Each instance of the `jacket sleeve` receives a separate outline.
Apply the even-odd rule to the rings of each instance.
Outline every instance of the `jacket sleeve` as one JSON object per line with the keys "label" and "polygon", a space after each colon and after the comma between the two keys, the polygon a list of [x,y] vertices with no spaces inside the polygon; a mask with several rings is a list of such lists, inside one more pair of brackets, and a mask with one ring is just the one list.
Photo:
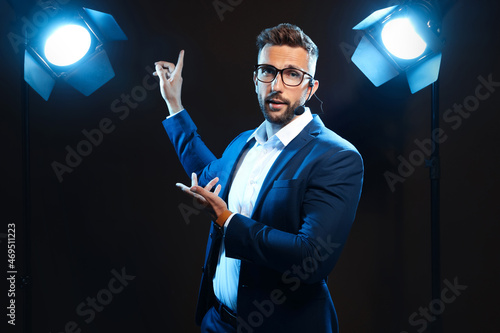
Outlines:
{"label": "jacket sleeve", "polygon": [[186,172],[189,176],[194,172],[199,176],[205,167],[210,163],[217,159],[201,139],[200,135],[197,132],[197,128],[188,113],[184,109],[178,113],[164,120],[163,125]]}
{"label": "jacket sleeve", "polygon": [[[239,214],[234,215],[226,230],[225,237],[226,255],[235,258],[266,266],[283,273],[283,279],[300,277],[305,283],[315,283],[325,278],[333,268],[345,243],[352,224],[360,197],[363,178],[363,165],[361,157],[356,150],[341,150],[330,156],[325,156],[321,162],[314,168],[306,181],[306,185],[301,207],[301,224],[298,234],[290,233],[279,230]],[[275,209],[288,209],[285,207],[275,207]]]}
{"label": "jacket sleeve", "polygon": [[186,110],[183,110],[173,116],[169,117],[163,121],[164,127],[172,143],[181,163],[189,177],[194,172],[197,174],[199,186],[204,186],[215,177],[219,177],[222,183],[227,182],[232,164],[234,160],[228,157],[237,155],[238,151],[232,151],[234,142],[238,141],[246,132],[242,133],[233,140],[228,146],[220,159],[216,158],[202,140],[200,136],[197,132],[197,128]]}

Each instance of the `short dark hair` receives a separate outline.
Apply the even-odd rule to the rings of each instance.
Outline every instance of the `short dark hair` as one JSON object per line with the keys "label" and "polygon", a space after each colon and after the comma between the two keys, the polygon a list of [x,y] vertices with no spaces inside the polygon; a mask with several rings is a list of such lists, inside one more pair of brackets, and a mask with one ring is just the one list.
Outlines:
{"label": "short dark hair", "polygon": [[256,43],[259,54],[262,50],[268,44],[272,46],[276,45],[280,46],[285,45],[292,47],[303,47],[312,58],[317,59],[319,54],[318,48],[314,42],[297,26],[287,23],[282,23],[277,26],[263,30],[258,36]]}

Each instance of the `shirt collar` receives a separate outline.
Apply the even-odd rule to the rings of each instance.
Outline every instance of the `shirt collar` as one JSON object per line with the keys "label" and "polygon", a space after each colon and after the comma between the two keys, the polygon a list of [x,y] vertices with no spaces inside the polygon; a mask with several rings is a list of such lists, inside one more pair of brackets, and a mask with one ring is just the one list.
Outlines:
{"label": "shirt collar", "polygon": [[[277,138],[285,147],[298,135],[313,118],[310,110],[307,106],[304,113],[298,117],[282,128],[274,135],[269,139]],[[262,144],[267,141],[267,135],[264,121],[250,136],[247,140],[247,142],[254,138],[255,138],[258,143]]]}

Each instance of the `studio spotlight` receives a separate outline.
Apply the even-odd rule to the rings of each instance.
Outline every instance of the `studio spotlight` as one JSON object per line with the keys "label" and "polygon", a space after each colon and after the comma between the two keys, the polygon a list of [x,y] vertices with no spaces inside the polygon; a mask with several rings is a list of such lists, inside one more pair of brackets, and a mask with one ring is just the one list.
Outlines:
{"label": "studio spotlight", "polygon": [[[34,308],[32,304],[32,295],[31,224],[38,221],[32,217],[31,175],[30,116],[29,108],[30,102],[29,85],[44,99],[48,101],[57,79],[63,80],[87,96],[114,77],[114,72],[103,46],[107,42],[115,40],[126,40],[127,38],[115,20],[111,15],[90,9],[72,10],[63,9],[59,4],[64,1],[49,0],[37,1],[35,10],[35,0],[7,0],[22,23],[23,38],[22,42],[25,46],[23,70],[24,81],[21,80],[22,108],[22,148],[23,162],[22,166],[23,194],[22,211],[23,215],[22,240],[24,247],[21,258],[24,267],[19,269],[19,276],[15,284],[20,286],[23,301],[19,305],[19,311],[22,315],[22,332],[39,331],[32,327],[32,315]],[[36,26],[26,19],[26,13],[37,11],[32,16],[34,21],[36,16],[42,24]]]}
{"label": "studio spotlight", "polygon": [[104,47],[104,43],[115,40],[126,40],[127,38],[112,16],[92,9],[83,8],[82,10],[63,13],[54,19],[52,23],[35,37],[27,42],[24,63],[24,80],[43,98],[47,101],[57,80],[61,79],[86,96],[88,96],[114,77],[114,72]]}
{"label": "studio spotlight", "polygon": [[[406,73],[411,92],[414,93],[431,84],[431,148],[430,159],[425,161],[430,173],[431,192],[430,201],[431,214],[430,218],[431,260],[431,299],[440,299],[441,289],[440,227],[440,178],[441,172],[439,150],[440,137],[439,88],[439,72],[442,55],[441,51],[443,44],[439,37],[440,32],[441,16],[454,4],[455,0],[440,0],[441,8],[436,0],[409,0],[399,5],[377,10],[352,29],[363,31],[363,36],[352,57],[353,62],[368,78],[377,87],[402,73]],[[442,333],[442,319],[438,314],[430,327],[431,333]]]}
{"label": "studio spotlight", "polygon": [[352,57],[353,62],[369,79],[377,87],[402,73],[406,73],[411,92],[414,93],[436,81],[438,77],[442,55],[441,50],[443,44],[439,37],[440,31],[440,16],[439,9],[432,0],[411,0],[399,5],[377,10],[352,29],[363,31],[363,36]]}

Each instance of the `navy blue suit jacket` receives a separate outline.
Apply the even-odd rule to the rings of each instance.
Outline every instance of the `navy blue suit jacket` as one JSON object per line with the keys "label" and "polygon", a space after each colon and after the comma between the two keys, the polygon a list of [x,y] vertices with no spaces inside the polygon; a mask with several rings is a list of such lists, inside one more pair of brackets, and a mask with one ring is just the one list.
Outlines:
{"label": "navy blue suit jacket", "polygon": [[[241,259],[240,275],[237,301],[239,332],[338,332],[337,317],[326,282],[328,275],[336,264],[351,227],[360,197],[363,178],[363,165],[361,156],[351,144],[324,126],[318,115],[314,115],[313,120],[284,149],[271,167],[259,193],[252,216],[248,218],[238,213],[233,217],[225,233],[226,256]],[[183,112],[164,120],[163,124],[188,175],[194,172],[198,175],[199,184],[203,186],[215,177],[219,177],[222,190],[220,195],[226,202],[237,162],[242,153],[254,143],[254,139],[247,141],[253,130],[244,132],[234,139],[225,150],[221,158],[216,158],[205,145],[197,133],[197,129],[187,112]],[[208,241],[195,321],[199,324],[213,303],[212,279],[216,267],[220,242],[220,233],[213,223]]]}

